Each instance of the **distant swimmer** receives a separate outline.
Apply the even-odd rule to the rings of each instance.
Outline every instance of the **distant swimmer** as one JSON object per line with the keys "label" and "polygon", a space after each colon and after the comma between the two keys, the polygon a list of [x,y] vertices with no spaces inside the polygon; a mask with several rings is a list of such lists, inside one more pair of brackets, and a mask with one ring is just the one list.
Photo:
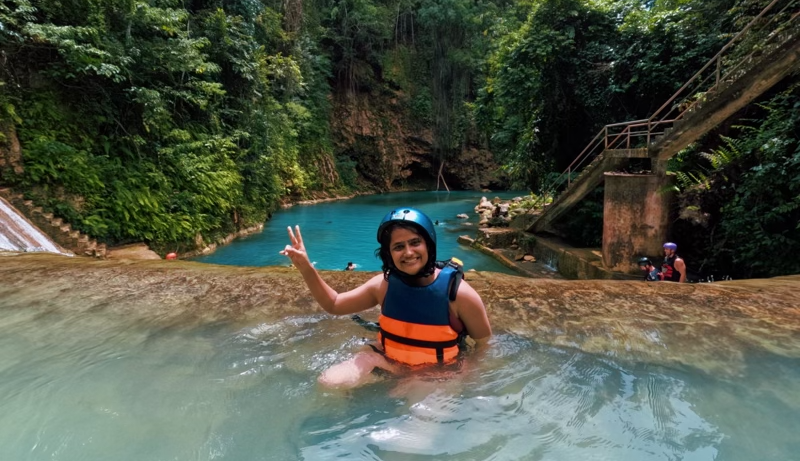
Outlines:
{"label": "distant swimmer", "polygon": [[290,258],[301,273],[312,295],[324,310],[335,315],[352,315],[380,304],[378,341],[348,360],[330,367],[321,374],[318,381],[325,386],[337,388],[352,388],[370,381],[376,368],[393,372],[413,366],[455,363],[467,335],[473,340],[476,348],[485,348],[493,332],[481,296],[463,278],[463,269],[455,258],[446,263],[436,262],[436,235],[433,222],[422,212],[413,208],[398,208],[385,215],[378,228],[377,237],[380,247],[376,252],[382,263],[382,272],[355,289],[340,293],[329,286],[311,264],[298,226],[288,228],[290,243],[280,253]]}
{"label": "distant swimmer", "polygon": [[343,270],[347,271],[351,271],[355,270],[356,265],[352,262],[348,262],[346,268]]}

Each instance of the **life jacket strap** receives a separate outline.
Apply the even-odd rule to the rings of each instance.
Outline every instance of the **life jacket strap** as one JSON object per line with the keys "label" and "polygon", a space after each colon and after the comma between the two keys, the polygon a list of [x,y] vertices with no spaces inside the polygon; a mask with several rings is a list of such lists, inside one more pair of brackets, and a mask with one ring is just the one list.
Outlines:
{"label": "life jacket strap", "polygon": [[388,339],[401,344],[422,348],[433,349],[436,351],[437,361],[442,364],[444,360],[444,350],[451,347],[458,346],[461,339],[460,337],[452,340],[442,341],[430,341],[414,339],[396,335],[381,328],[380,332],[381,340],[384,350],[386,350],[385,340]]}
{"label": "life jacket strap", "polygon": [[450,301],[454,301],[457,296],[459,286],[464,277],[463,265],[462,261],[454,257],[447,261],[445,265],[455,269],[451,276],[448,287],[448,296]]}

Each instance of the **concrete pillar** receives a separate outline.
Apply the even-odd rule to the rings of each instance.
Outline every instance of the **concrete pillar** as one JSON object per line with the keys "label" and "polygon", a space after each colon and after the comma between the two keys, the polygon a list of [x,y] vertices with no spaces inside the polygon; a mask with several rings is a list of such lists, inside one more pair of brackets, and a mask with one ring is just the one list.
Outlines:
{"label": "concrete pillar", "polygon": [[662,254],[662,245],[666,238],[670,221],[670,209],[674,194],[663,190],[673,180],[673,176],[645,174],[631,174],[608,172],[605,176],[603,235],[602,250],[604,266],[610,270],[631,273],[638,273],[637,259],[642,256],[656,257]]}

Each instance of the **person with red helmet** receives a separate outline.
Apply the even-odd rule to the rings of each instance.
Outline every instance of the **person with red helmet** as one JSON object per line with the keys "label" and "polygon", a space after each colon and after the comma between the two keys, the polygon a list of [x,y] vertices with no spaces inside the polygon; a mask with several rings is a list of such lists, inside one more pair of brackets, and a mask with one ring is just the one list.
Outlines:
{"label": "person with red helmet", "polygon": [[415,208],[403,207],[391,211],[382,219],[377,232],[377,239],[380,245],[375,254],[382,260],[382,272],[355,289],[341,293],[336,292],[321,277],[309,260],[299,226],[287,229],[291,243],[280,252],[287,256],[300,271],[314,298],[326,312],[337,315],[355,314],[377,305],[381,305],[379,344],[369,346],[374,350],[360,352],[351,359],[328,369],[320,377],[320,383],[333,387],[354,387],[365,382],[375,367],[395,372],[402,365],[415,366],[454,362],[467,335],[474,341],[475,347],[483,347],[489,342],[492,332],[485,307],[478,293],[464,281],[460,266],[452,261],[445,264],[436,261],[436,235],[433,223],[425,214]]}
{"label": "person with red helmet", "polygon": [[663,245],[665,254],[665,258],[662,264],[661,279],[665,281],[672,281],[682,283],[686,282],[686,266],[684,260],[676,254],[677,248],[677,244],[672,242],[668,242]]}

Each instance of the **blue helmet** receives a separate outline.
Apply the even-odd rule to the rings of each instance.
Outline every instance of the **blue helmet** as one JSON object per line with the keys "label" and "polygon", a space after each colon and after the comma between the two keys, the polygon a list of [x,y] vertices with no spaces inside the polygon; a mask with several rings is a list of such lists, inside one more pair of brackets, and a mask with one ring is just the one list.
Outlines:
{"label": "blue helmet", "polygon": [[436,235],[434,226],[430,218],[422,212],[414,208],[406,207],[401,208],[397,208],[388,213],[383,219],[380,224],[377,233],[377,240],[381,244],[381,235],[383,231],[390,223],[398,221],[407,221],[415,224],[429,237],[430,241],[436,244]]}
{"label": "blue helmet", "polygon": [[384,264],[384,272],[394,267],[388,250],[389,242],[387,238],[389,234],[386,231],[389,226],[394,223],[399,223],[410,224],[425,240],[427,244],[429,257],[426,267],[421,276],[427,275],[433,272],[436,259],[436,234],[433,222],[431,221],[429,217],[419,210],[411,207],[399,207],[388,213],[382,220],[377,231],[377,240],[381,247],[377,252]]}
{"label": "blue helmet", "polygon": [[673,250],[671,251],[676,251],[677,249],[677,244],[671,242],[667,242],[663,244],[663,248]]}

